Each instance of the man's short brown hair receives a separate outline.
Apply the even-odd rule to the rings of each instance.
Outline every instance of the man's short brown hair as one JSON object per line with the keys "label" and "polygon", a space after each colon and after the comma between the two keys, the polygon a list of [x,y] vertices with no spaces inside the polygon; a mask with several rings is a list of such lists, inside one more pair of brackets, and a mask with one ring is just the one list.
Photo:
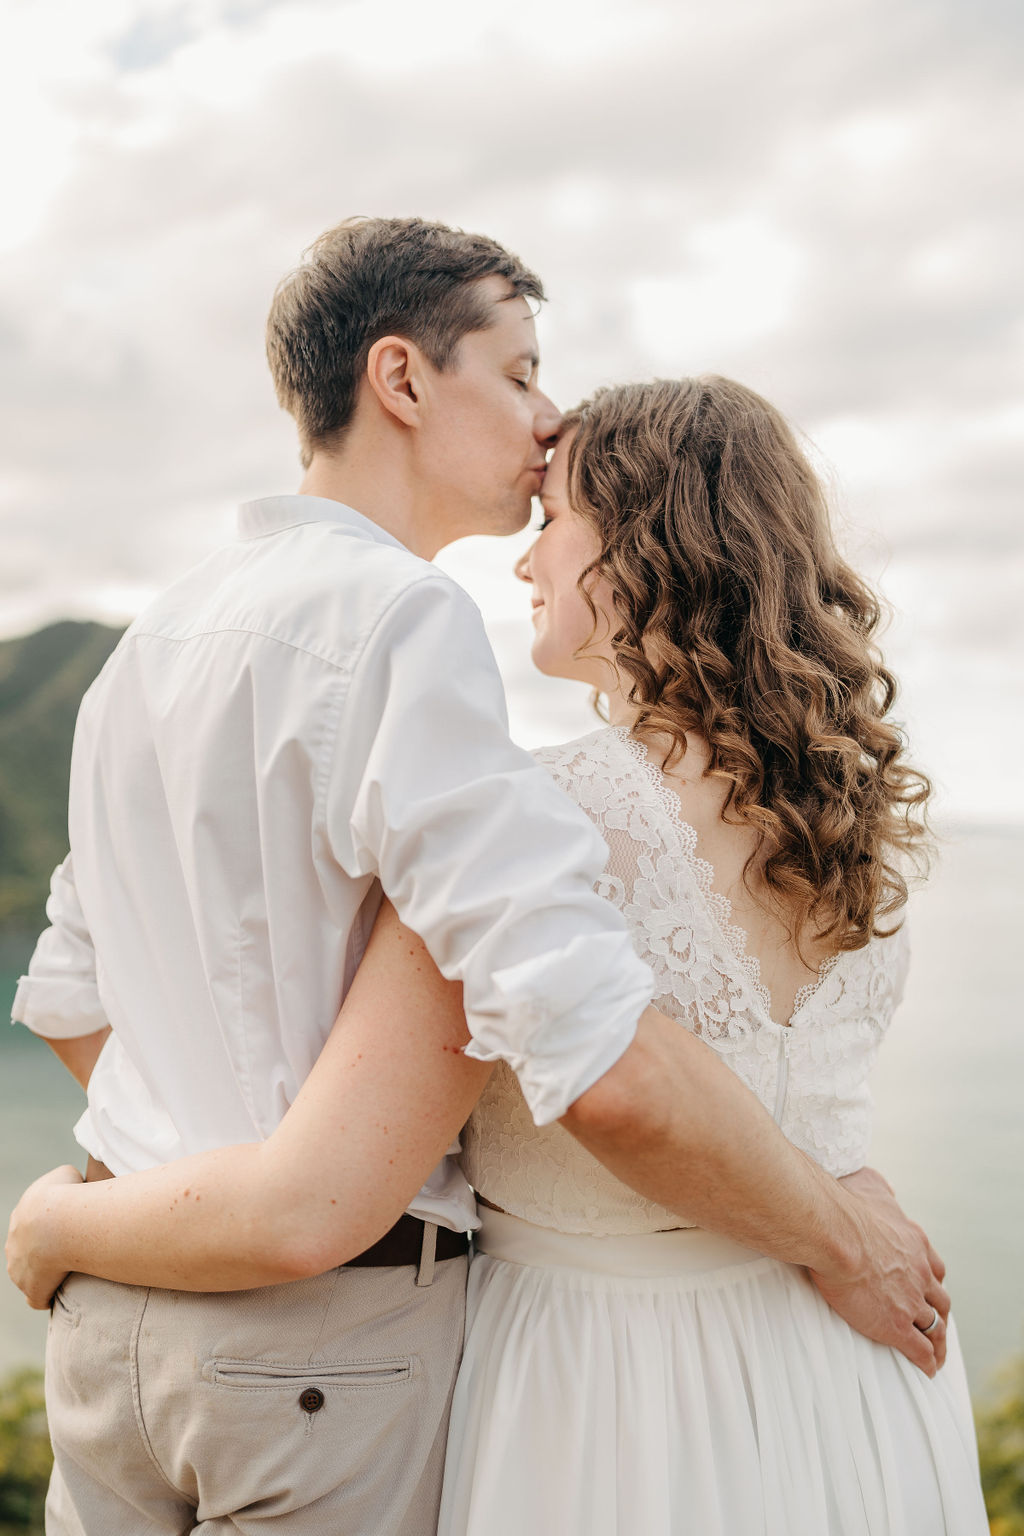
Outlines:
{"label": "man's short brown hair", "polygon": [[491,239],[415,218],[352,218],[323,233],[306,252],[302,264],[278,285],[267,322],[267,353],[278,400],[297,422],[304,467],[315,451],[337,441],[354,414],[359,383],[372,345],[392,332],[416,343],[439,371],[451,367],[463,336],[490,324],[488,306],[477,285],[482,277],[499,276],[508,284],[508,294],[543,300],[542,283],[520,260]]}

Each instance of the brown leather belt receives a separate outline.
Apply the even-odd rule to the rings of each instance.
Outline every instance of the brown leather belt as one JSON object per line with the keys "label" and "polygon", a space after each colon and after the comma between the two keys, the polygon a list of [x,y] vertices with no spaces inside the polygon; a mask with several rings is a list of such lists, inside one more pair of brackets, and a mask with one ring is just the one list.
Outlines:
{"label": "brown leather belt", "polygon": [[[424,1221],[405,1212],[390,1230],[371,1247],[349,1261],[345,1267],[361,1267],[419,1265],[423,1246]],[[469,1239],[467,1233],[455,1232],[443,1226],[437,1226],[435,1260],[440,1261],[465,1255],[469,1249]]]}
{"label": "brown leather belt", "polygon": [[[368,1249],[348,1261],[346,1267],[393,1267],[409,1265],[419,1266],[421,1258],[425,1223],[405,1212],[390,1230]],[[441,1261],[465,1255],[469,1249],[469,1234],[454,1231],[442,1226],[437,1226],[435,1260]],[[90,1156],[86,1176],[88,1183],[114,1176],[107,1167]]]}

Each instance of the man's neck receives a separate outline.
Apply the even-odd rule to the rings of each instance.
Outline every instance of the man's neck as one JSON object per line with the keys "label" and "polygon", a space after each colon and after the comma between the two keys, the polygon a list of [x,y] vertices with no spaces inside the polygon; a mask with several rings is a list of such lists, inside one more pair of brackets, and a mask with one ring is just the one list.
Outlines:
{"label": "man's neck", "polygon": [[423,559],[432,560],[446,541],[440,532],[434,528],[411,490],[402,464],[388,454],[369,454],[350,451],[339,453],[317,452],[299,487],[299,494],[321,497],[343,503],[373,522]]}

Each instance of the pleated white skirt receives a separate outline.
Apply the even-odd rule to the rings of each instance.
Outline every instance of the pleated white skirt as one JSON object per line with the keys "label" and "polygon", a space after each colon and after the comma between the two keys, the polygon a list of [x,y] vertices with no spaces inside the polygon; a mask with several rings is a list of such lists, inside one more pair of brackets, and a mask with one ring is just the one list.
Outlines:
{"label": "pleated white skirt", "polygon": [[933,1382],[899,1355],[856,1334],[827,1306],[802,1270],[765,1258],[721,1237],[698,1230],[607,1238],[562,1234],[485,1210],[470,1276],[466,1347],[453,1404],[439,1536],[987,1536],[968,1391],[954,1325],[950,1324],[947,1363]]}

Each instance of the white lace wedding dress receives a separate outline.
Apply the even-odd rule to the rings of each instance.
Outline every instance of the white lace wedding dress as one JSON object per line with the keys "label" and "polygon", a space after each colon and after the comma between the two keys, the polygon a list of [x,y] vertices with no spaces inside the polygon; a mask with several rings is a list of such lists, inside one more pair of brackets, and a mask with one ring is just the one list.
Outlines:
{"label": "white lace wedding dress", "polygon": [[[946,1366],[932,1382],[900,1355],[860,1337],[826,1306],[804,1272],[692,1227],[621,1185],[559,1126],[535,1127],[511,1070],[499,1063],[464,1135],[463,1165],[474,1188],[505,1214],[484,1209],[479,1251],[471,1269],[466,1348],[452,1415],[439,1536],[983,1536],[986,1532],[966,1379],[952,1322]],[[869,1069],[902,992],[908,954],[902,933],[826,962],[816,984],[802,989],[787,1025],[773,1021],[757,969],[680,812],[679,801],[639,743],[619,727],[536,754],[600,828],[611,852],[600,889],[624,913],[639,953],[655,971],[655,1005],[709,1042],[760,1098],[791,1140],[837,1177],[863,1166],[870,1129]]]}

